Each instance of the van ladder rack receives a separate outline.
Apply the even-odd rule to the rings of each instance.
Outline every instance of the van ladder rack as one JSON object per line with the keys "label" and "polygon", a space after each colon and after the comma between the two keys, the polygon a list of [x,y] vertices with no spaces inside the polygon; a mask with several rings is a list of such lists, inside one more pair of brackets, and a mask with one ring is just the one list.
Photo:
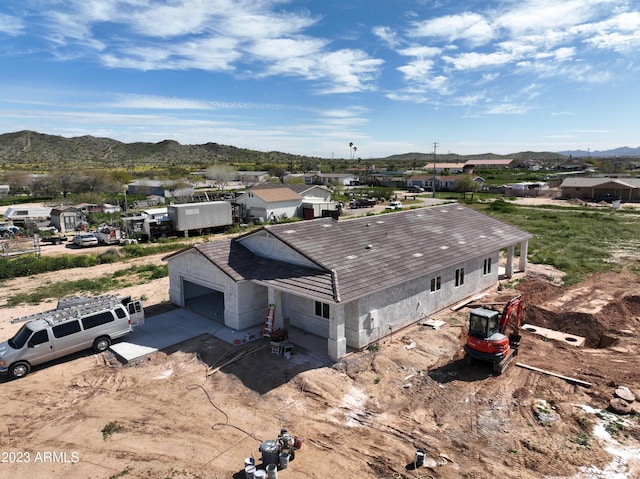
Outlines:
{"label": "van ladder rack", "polygon": [[105,295],[94,297],[79,297],[67,299],[59,301],[57,308],[52,310],[36,313],[11,320],[11,323],[25,322],[36,320],[46,320],[51,324],[55,324],[68,319],[75,318],[79,318],[84,315],[106,309],[111,309],[122,302],[118,295]]}

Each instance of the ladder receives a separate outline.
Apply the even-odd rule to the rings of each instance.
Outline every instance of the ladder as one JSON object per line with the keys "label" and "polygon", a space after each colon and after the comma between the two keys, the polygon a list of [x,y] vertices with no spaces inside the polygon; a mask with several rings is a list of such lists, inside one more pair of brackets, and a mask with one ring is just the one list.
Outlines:
{"label": "ladder", "polygon": [[262,336],[266,338],[270,338],[273,331],[275,318],[275,312],[276,304],[269,304],[264,325],[263,327]]}

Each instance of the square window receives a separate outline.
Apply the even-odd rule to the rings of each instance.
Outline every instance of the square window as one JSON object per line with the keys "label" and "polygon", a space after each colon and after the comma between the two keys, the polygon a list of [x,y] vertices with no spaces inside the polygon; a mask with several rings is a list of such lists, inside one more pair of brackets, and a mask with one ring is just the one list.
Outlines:
{"label": "square window", "polygon": [[329,304],[324,303],[317,301],[315,303],[315,315],[327,319],[329,319],[330,313],[329,308]]}

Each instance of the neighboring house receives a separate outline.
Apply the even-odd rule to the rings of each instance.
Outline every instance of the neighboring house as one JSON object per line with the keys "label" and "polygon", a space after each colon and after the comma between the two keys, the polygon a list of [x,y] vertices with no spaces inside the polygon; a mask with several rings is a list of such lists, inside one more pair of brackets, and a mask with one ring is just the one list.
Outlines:
{"label": "neighboring house", "polygon": [[103,203],[100,207],[103,213],[108,214],[121,212],[121,208],[119,205],[115,205],[106,203]]}
{"label": "neighboring house", "polygon": [[321,217],[332,216],[339,211],[338,203],[331,200],[332,191],[325,186],[319,185],[288,184],[287,186],[296,192],[303,198],[297,216],[301,217],[306,220]]}
{"label": "neighboring house", "polygon": [[75,231],[83,225],[86,225],[86,217],[84,212],[80,208],[74,207],[61,207],[51,209],[51,224],[62,233]]}
{"label": "neighboring house", "polygon": [[[445,173],[451,174],[464,173],[465,163],[450,163],[444,162],[442,163],[435,163],[435,170],[436,174]],[[434,171],[434,163],[427,163],[422,169]]]}
{"label": "neighboring house", "polygon": [[465,167],[469,168],[470,167],[482,169],[502,168],[506,168],[511,166],[514,161],[513,159],[484,159],[480,160],[469,160],[465,163]]}
{"label": "neighboring house", "polygon": [[323,173],[319,172],[307,173],[303,175],[305,184],[310,185],[318,185],[339,184],[345,186],[358,184],[359,178],[353,175],[345,173]]}
{"label": "neighboring house", "polygon": [[[428,185],[432,185],[433,179],[433,175],[413,175],[407,179],[407,186],[413,186],[420,187],[426,190]],[[428,188],[432,190],[432,187]]]}
{"label": "neighboring house", "polygon": [[268,226],[236,238],[198,244],[167,256],[170,286],[169,293],[170,301],[180,306],[194,309],[234,330],[242,330],[263,324],[269,304],[275,304],[275,328],[292,326],[327,339],[328,354],[335,359],[341,358],[350,349],[361,349],[400,329],[495,285],[499,278],[499,260],[502,252],[506,258],[506,276],[511,277],[514,272],[515,249],[519,246],[519,269],[525,271],[529,233],[459,204],[450,204],[403,211],[392,214],[344,220],[325,219]]}
{"label": "neighboring house", "polygon": [[236,181],[240,181],[247,185],[254,185],[259,183],[263,183],[267,181],[269,177],[269,173],[266,171],[237,171],[236,174]]}
{"label": "neighboring house", "polygon": [[636,202],[640,201],[640,178],[633,178],[581,177],[571,177],[563,180],[560,186],[563,198],[576,198],[593,201],[608,200],[618,200],[632,202]]}
{"label": "neighboring house", "polygon": [[154,195],[166,198],[191,198],[194,194],[194,189],[192,185],[176,188],[177,182],[169,180],[168,181],[154,180],[135,180],[127,186],[126,194],[141,196],[149,196]]}
{"label": "neighboring house", "polygon": [[[407,180],[407,186],[415,186],[422,187],[425,191],[429,192],[433,191],[433,185],[434,175],[414,175]],[[445,176],[435,176],[436,190],[439,191],[455,191],[456,183],[460,176],[458,175],[449,175]],[[482,189],[484,183],[484,179],[476,175],[472,180],[478,185],[478,189]]]}
{"label": "neighboring house", "polygon": [[505,189],[505,193],[507,196],[526,197],[548,196],[549,192],[549,184],[545,182],[520,182],[506,185]]}
{"label": "neighboring house", "polygon": [[262,185],[256,185],[237,197],[234,202],[239,208],[238,215],[242,218],[264,222],[298,216],[299,211],[302,201],[302,196],[296,192],[287,185],[276,184],[272,186]]}
{"label": "neighboring house", "polygon": [[101,211],[98,204],[88,203],[80,203],[75,205],[75,207],[79,209],[86,215],[93,213],[97,213]]}

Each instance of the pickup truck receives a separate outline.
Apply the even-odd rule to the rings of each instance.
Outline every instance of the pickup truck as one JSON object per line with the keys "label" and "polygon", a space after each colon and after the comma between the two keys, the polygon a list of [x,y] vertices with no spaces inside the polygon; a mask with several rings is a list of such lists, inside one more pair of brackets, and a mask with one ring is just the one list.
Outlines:
{"label": "pickup truck", "polygon": [[349,205],[350,208],[360,208],[373,207],[377,204],[376,200],[367,198],[359,198],[350,202]]}
{"label": "pickup truck", "polygon": [[41,242],[39,243],[46,243],[55,245],[59,245],[63,242],[67,241],[67,237],[65,235],[61,234],[54,234],[56,235],[44,236],[40,237],[39,241]]}

